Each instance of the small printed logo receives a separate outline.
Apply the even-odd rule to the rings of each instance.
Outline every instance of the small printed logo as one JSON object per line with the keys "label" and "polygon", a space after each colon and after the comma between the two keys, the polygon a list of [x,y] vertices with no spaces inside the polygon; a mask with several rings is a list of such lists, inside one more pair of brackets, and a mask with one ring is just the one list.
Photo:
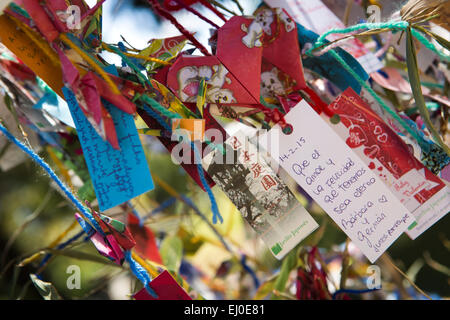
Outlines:
{"label": "small printed logo", "polygon": [[408,227],[409,232],[411,230],[416,226],[417,226],[418,223],[415,221]]}
{"label": "small printed logo", "polygon": [[280,244],[278,242],[276,245],[271,248],[272,252],[276,255],[280,252],[281,252],[282,248]]}

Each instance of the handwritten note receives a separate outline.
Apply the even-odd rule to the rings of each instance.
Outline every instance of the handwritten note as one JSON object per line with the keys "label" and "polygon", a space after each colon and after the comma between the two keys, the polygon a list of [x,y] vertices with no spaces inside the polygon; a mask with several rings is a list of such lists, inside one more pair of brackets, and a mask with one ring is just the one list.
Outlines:
{"label": "handwritten note", "polygon": [[363,100],[359,95],[349,88],[340,95],[330,106],[331,111],[340,116],[340,123],[331,124],[328,116],[321,115],[330,126],[347,144],[359,157],[379,178],[394,195],[414,216],[416,220],[408,229],[407,234],[414,239],[447,214],[450,208],[450,191],[443,181],[436,176],[412,155],[408,145],[376,114],[372,110],[368,103]]}
{"label": "handwritten note", "polygon": [[399,237],[414,220],[413,216],[408,211],[384,185],[378,178],[310,106],[304,99],[285,116],[286,121],[293,126],[293,133],[286,136],[278,125],[260,138],[261,147],[266,148],[271,155],[295,180],[330,216],[337,224],[361,250],[372,263]]}
{"label": "handwritten note", "polygon": [[154,185],[132,115],[127,114],[105,101],[103,103],[112,116],[117,133],[119,142],[120,150],[114,149],[109,143],[101,138],[86,118],[78,104],[72,91],[67,88],[63,88],[63,92],[75,123],[78,135],[99,203],[100,210],[104,211],[129,200],[143,193],[153,189]]}
{"label": "handwritten note", "polygon": [[61,68],[58,56],[43,38],[40,47],[34,42],[28,36],[22,29],[27,28],[21,21],[18,27],[8,15],[4,14],[0,16],[0,41],[43,80],[58,94],[62,96],[61,88],[63,85]]}

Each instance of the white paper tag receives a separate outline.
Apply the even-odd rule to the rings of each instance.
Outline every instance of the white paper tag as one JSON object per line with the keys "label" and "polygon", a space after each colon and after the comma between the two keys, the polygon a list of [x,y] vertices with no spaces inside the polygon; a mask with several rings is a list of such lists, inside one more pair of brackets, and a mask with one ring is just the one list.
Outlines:
{"label": "white paper tag", "polygon": [[410,226],[406,232],[410,238],[415,239],[432,226],[439,220],[445,216],[449,212],[450,204],[450,189],[447,185],[445,188],[441,190],[431,198],[427,201],[427,205],[423,205],[413,212],[417,222]]}
{"label": "white paper tag", "polygon": [[9,4],[12,1],[10,0],[0,0],[0,14],[2,14],[4,10]]}
{"label": "white paper tag", "polygon": [[262,239],[277,259],[281,259],[301,241],[316,229],[318,225],[307,211],[298,201],[286,185],[269,166],[257,149],[244,135],[239,132],[224,142],[225,156],[217,149],[204,157],[203,162],[203,167],[220,188],[224,191],[250,225]]}
{"label": "white paper tag", "polygon": [[260,137],[260,144],[328,214],[359,248],[370,261],[374,262],[415,220],[413,216],[396,198],[385,186],[381,181],[311,107],[306,101],[303,100],[285,116],[285,121],[293,126],[293,133],[285,135],[279,126],[275,126],[267,133]]}

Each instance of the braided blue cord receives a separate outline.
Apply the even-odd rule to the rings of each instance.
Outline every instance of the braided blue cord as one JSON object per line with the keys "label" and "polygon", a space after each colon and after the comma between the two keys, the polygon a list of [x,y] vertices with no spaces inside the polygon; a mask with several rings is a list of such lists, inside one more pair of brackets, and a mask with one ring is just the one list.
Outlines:
{"label": "braided blue cord", "polygon": [[165,121],[160,114],[150,108],[146,105],[144,104],[143,106],[144,110],[162,126],[167,131],[171,132],[171,128],[170,127]]}
{"label": "braided blue cord", "polygon": [[[83,213],[85,217],[89,219],[99,233],[104,235],[104,233],[93,216],[73,194],[58,177],[46,162],[41,158],[32,150],[12,135],[5,127],[0,124],[0,130],[9,140],[15,144],[27,154],[46,171],[62,190],[66,196],[70,199],[75,206],[77,208]],[[156,298],[156,293],[148,286],[151,280],[150,277],[144,268],[132,258],[130,252],[126,250],[125,254],[133,272],[144,285],[149,293]],[[83,229],[89,236],[89,225],[86,223]]]}
{"label": "braided blue cord", "polygon": [[218,209],[217,203],[210,187],[205,177],[203,168],[201,164],[201,158],[198,150],[195,144],[191,140],[191,147],[194,151],[195,156],[197,160],[196,162],[198,161],[200,162],[196,164],[198,173],[201,181],[207,193],[211,203],[211,207],[213,214],[213,224],[217,224],[217,219],[219,219],[221,223],[223,223],[223,219]]}
{"label": "braided blue cord", "polygon": [[31,149],[19,140],[12,135],[5,127],[0,124],[0,131],[12,142],[16,145],[23,151],[27,154],[40,166],[44,169],[47,173],[55,182],[74,205],[93,225],[97,231],[103,235],[104,234],[101,228],[91,213],[76,197],[69,189],[59,178],[47,163],[38,155]]}
{"label": "braided blue cord", "polygon": [[148,292],[148,293],[156,299],[159,297],[156,293],[150,286],[151,279],[149,275],[145,269],[137,262],[132,258],[131,253],[128,249],[126,252],[125,250],[125,258],[129,264],[131,270],[136,277],[141,281]]}

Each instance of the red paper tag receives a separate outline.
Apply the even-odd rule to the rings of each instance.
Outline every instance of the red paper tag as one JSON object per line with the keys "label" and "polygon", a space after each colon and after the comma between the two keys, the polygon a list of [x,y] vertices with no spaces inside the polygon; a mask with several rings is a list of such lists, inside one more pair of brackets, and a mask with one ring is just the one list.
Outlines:
{"label": "red paper tag", "polygon": [[371,110],[368,104],[349,87],[329,106],[332,111],[340,116],[341,124],[331,126],[360,157],[368,166],[386,185],[397,198],[415,217],[418,222],[409,227],[407,234],[415,238],[448,213],[448,205],[450,201],[449,191],[443,182],[414,157],[410,148],[380,117]]}
{"label": "red paper tag", "polygon": [[130,213],[128,216],[128,227],[136,243],[134,248],[137,253],[144,258],[159,264],[163,263],[157,247],[154,235],[152,231],[148,227],[139,225],[139,221],[137,217]]}
{"label": "red paper tag", "polygon": [[142,289],[137,293],[133,296],[136,300],[193,300],[186,292],[175,280],[168,271],[164,271],[157,277],[152,281],[151,281],[149,286],[155,291],[159,298],[155,298],[150,295],[145,288]]}
{"label": "red paper tag", "polygon": [[[297,28],[294,21],[284,9],[279,8],[272,10],[273,22],[271,25],[271,37],[266,38],[263,50],[263,59],[272,64],[285,74],[295,81],[294,89],[302,89],[306,87],[306,84],[303,73],[303,68],[300,56],[301,56],[298,41]],[[260,8],[254,13],[257,18],[267,12],[267,13],[271,10],[264,8]]]}

